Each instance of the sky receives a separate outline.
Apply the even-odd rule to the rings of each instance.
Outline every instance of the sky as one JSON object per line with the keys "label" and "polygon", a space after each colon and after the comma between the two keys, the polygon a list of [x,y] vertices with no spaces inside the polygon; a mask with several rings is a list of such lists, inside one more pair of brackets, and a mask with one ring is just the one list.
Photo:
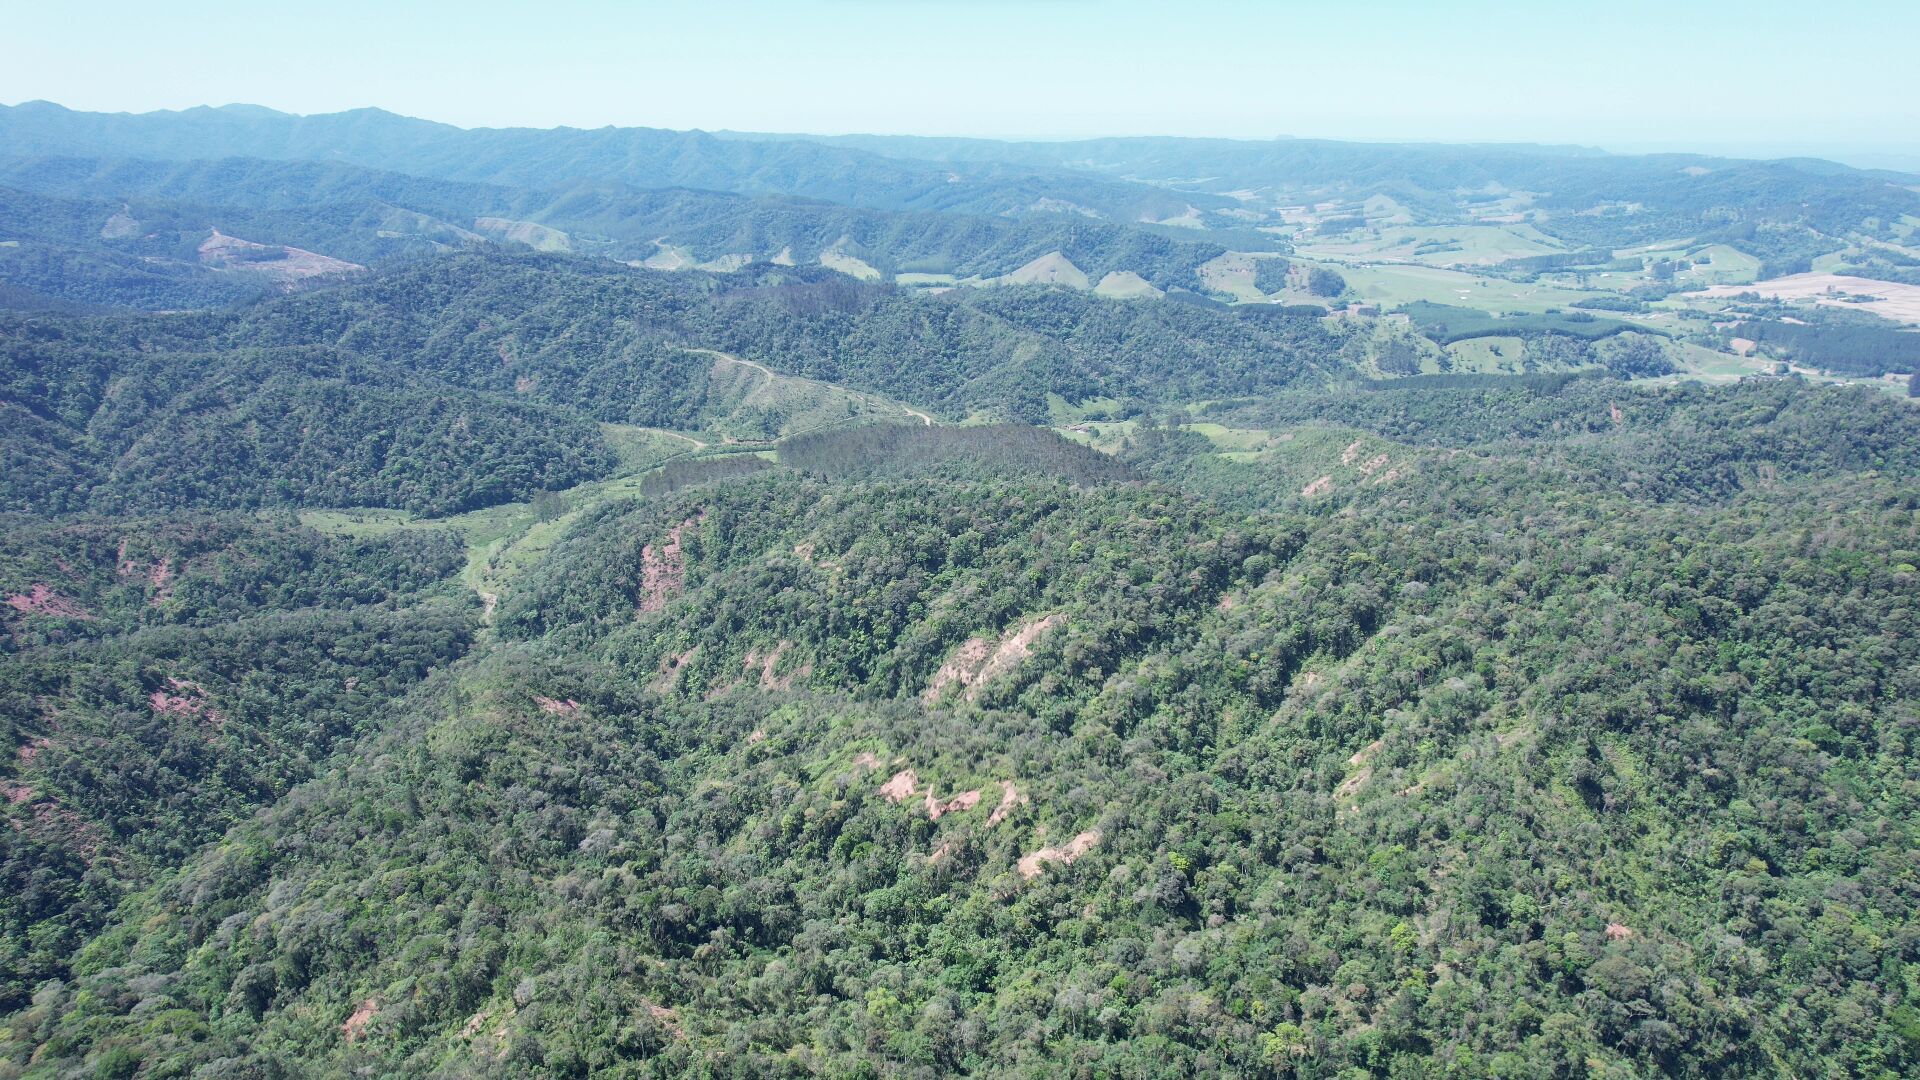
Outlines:
{"label": "sky", "polygon": [[1817,152],[1857,163],[1920,168],[1920,0],[1499,2],[1374,0],[1371,4],[1216,1],[1204,4],[1087,0],[712,0],[697,2],[329,0],[325,3],[0,1],[0,103],[47,99],[81,110],[134,111],[246,102],[304,114],[370,106],[465,126],[640,126],[838,134],[856,132],[1039,138],[1140,134],[1576,143],[1629,151],[1679,149],[1759,155]]}

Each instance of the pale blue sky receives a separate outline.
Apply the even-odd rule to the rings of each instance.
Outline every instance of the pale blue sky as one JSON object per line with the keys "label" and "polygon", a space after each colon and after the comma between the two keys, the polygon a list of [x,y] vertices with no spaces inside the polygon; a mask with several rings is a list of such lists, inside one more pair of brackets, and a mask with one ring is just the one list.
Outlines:
{"label": "pale blue sky", "polygon": [[680,128],[1051,137],[1151,134],[1580,142],[1623,149],[1688,146],[1707,150],[1851,148],[1920,156],[1920,0],[1504,2],[1257,3],[1233,0],[1202,4],[1083,0],[742,0],[660,3],[554,0],[536,4],[328,0],[306,3],[5,2],[0,2],[0,102],[47,98],[78,109],[132,111],[245,101],[302,113],[371,105],[466,126],[639,125]]}

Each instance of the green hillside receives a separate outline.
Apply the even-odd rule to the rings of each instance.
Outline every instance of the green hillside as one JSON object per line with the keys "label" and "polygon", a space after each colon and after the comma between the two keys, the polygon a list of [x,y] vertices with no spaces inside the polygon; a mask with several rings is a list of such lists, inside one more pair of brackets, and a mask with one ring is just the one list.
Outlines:
{"label": "green hillside", "polygon": [[[1551,394],[1508,436],[1511,396],[1437,399],[1434,410],[1479,448],[1460,456],[1390,439],[1376,445],[1403,470],[1356,472],[1342,512],[1248,516],[1166,486],[1035,480],[742,478],[588,512],[502,602],[499,641],[423,685],[366,747],[135,901],[12,1023],[14,1051],[40,1065],[276,1068],[677,1074],[723,1055],[750,1073],[1042,1070],[1045,1061],[1140,1075],[1453,1067],[1488,1073],[1577,1066],[1643,1072],[1902,1071],[1916,1061],[1901,1002],[1909,949],[1887,943],[1914,914],[1903,881],[1914,820],[1902,718],[1914,674],[1913,515],[1886,513],[1920,477],[1910,458],[1872,449],[1878,423],[1898,416],[1900,447],[1918,446],[1910,414],[1859,417],[1859,393],[1772,389],[1856,452],[1795,472],[1804,452],[1765,436],[1743,458],[1778,466],[1676,501],[1619,475],[1581,479],[1598,428],[1568,428],[1592,400]],[[1701,390],[1675,453],[1756,430],[1753,393]],[[1622,388],[1619,409],[1658,427],[1673,401]]]}

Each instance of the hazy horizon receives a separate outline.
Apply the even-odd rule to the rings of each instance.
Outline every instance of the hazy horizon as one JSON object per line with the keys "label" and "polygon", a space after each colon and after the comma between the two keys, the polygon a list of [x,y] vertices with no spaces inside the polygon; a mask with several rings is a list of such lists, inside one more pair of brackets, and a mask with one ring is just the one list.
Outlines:
{"label": "hazy horizon", "polygon": [[[1609,145],[1531,140],[1442,139],[1413,136],[1358,137],[1337,135],[1304,135],[1286,132],[1269,135],[1194,135],[1176,132],[1116,132],[1097,134],[932,133],[923,131],[813,130],[772,131],[738,128],[697,126],[673,129],[725,135],[832,139],[866,137],[948,139],[1017,142],[1069,142],[1134,138],[1194,138],[1250,142],[1303,140],[1361,144],[1462,145],[1547,147],[1574,147],[1624,155],[1682,153],[1741,159],[1822,158],[1858,168],[1920,172],[1920,142],[1876,144],[1764,141],[1719,143],[1662,143],[1628,142]],[[298,112],[250,101],[208,102],[177,108],[133,109],[81,109],[42,97],[0,102],[0,108],[43,103],[73,111],[113,115],[175,114],[200,109],[265,109],[286,115],[315,116],[374,109],[413,119],[474,130],[518,127],[539,130],[565,129],[592,130],[584,125],[563,123],[547,125],[456,124],[434,117],[406,113],[375,104],[318,112]],[[595,125],[595,127],[662,128],[653,124]]]}
{"label": "hazy horizon", "polygon": [[[551,4],[537,21],[502,3],[469,5],[455,21],[431,12],[354,0],[322,10],[259,10],[226,0],[206,5],[196,19],[118,0],[71,9],[30,8],[14,14],[12,62],[0,76],[0,101],[50,100],[80,111],[137,112],[242,102],[305,115],[371,107],[467,127],[629,126],[719,131],[1066,140],[1115,136],[1339,139],[1344,141],[1573,144],[1630,153],[1649,148],[1760,157],[1813,155],[1868,166],[1920,168],[1920,82],[1892,47],[1920,37],[1920,6],[1868,0],[1838,5],[1839,17],[1809,22],[1802,6],[1709,2],[1678,8],[1632,0],[1600,19],[1514,3],[1378,4],[1362,17],[1229,0],[1193,20],[1149,4],[1054,0],[1037,3],[882,4],[871,0],[632,7],[591,0]],[[1846,72],[1845,108],[1769,71]],[[1494,41],[1499,63],[1468,62]]]}

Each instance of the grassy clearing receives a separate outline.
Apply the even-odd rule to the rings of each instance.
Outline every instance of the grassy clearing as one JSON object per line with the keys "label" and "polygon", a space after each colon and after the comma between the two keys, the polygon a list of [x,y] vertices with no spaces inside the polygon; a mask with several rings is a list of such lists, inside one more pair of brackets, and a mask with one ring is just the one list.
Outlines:
{"label": "grassy clearing", "polygon": [[1542,282],[1523,284],[1492,277],[1432,267],[1409,265],[1347,266],[1336,264],[1332,267],[1345,277],[1353,293],[1365,301],[1388,309],[1419,300],[1468,307],[1495,313],[1544,313],[1548,308],[1567,307],[1575,301],[1596,295],[1596,291],[1571,288]]}
{"label": "grassy clearing", "polygon": [[842,250],[834,249],[821,252],[819,259],[820,265],[864,281],[880,281],[884,276],[879,270],[868,263]]}
{"label": "grassy clearing", "polygon": [[615,453],[619,462],[615,475],[626,475],[654,468],[668,460],[707,448],[711,440],[691,434],[633,425],[605,423],[600,426],[609,446]]}
{"label": "grassy clearing", "polygon": [[961,280],[953,274],[939,273],[900,273],[895,276],[895,283],[905,287],[927,288],[953,286]]}
{"label": "grassy clearing", "polygon": [[1301,254],[1320,258],[1397,259],[1437,267],[1456,265],[1491,265],[1513,259],[1565,251],[1567,246],[1528,224],[1505,224],[1391,227],[1336,243],[1309,243],[1297,248]]}
{"label": "grassy clearing", "polygon": [[1503,374],[1518,373],[1524,371],[1525,342],[1519,337],[1498,336],[1468,339],[1445,346],[1454,371],[1462,373],[1496,373]]}
{"label": "grassy clearing", "polygon": [[1722,383],[1733,382],[1744,376],[1760,373],[1770,367],[1770,362],[1756,357],[1744,357],[1728,352],[1722,352],[1691,343],[1671,343],[1668,348],[1669,354],[1682,369],[1680,374],[1668,377],[1666,381],[1676,381],[1688,379],[1709,383]]}
{"label": "grassy clearing", "polygon": [[1230,251],[1202,265],[1198,272],[1205,289],[1210,292],[1226,295],[1237,301],[1256,302],[1264,301],[1267,297],[1255,285],[1256,267],[1259,259],[1270,256],[1259,253]]}
{"label": "grassy clearing", "polygon": [[1210,422],[1196,422],[1183,425],[1184,429],[1203,435],[1217,448],[1223,452],[1244,453],[1264,451],[1278,445],[1275,435],[1264,429],[1237,429]]}
{"label": "grassy clearing", "polygon": [[1067,439],[1106,453],[1119,452],[1125,440],[1139,428],[1139,422],[1135,420],[1118,421],[1085,421],[1055,428],[1058,433]]}

